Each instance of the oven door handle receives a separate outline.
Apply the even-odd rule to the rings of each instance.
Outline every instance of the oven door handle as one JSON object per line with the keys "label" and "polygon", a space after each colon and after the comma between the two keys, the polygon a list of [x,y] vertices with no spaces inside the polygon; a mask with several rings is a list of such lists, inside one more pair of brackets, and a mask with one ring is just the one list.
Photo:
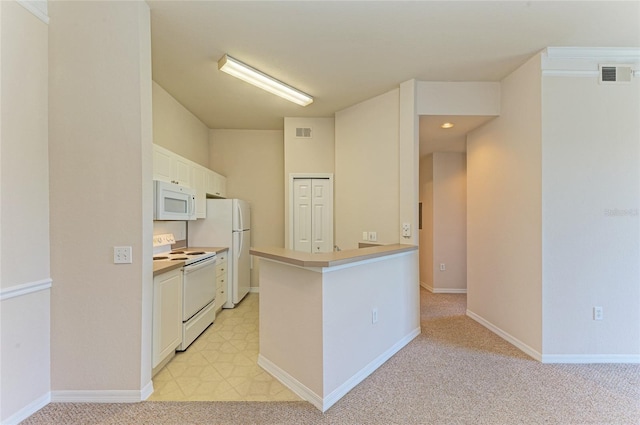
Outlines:
{"label": "oven door handle", "polygon": [[216,256],[213,257],[194,264],[188,265],[183,267],[183,272],[186,274],[193,272],[202,268],[207,267],[211,265],[214,265],[216,260]]}

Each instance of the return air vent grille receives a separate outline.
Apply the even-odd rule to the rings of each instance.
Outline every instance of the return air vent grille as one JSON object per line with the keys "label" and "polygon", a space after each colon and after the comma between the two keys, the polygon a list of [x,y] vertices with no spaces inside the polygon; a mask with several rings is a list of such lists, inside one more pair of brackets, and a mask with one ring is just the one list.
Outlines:
{"label": "return air vent grille", "polygon": [[600,84],[607,84],[630,83],[633,72],[631,66],[627,65],[600,65]]}
{"label": "return air vent grille", "polygon": [[312,129],[310,128],[296,128],[296,138],[304,138],[308,139],[312,138]]}

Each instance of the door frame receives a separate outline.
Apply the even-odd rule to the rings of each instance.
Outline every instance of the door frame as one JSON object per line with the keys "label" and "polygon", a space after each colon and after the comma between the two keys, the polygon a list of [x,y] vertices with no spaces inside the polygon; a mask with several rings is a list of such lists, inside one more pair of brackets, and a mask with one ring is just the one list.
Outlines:
{"label": "door frame", "polygon": [[332,189],[333,203],[333,208],[332,212],[334,220],[334,225],[332,230],[335,243],[335,198],[334,175],[333,173],[290,173],[288,177],[288,221],[285,226],[288,230],[288,237],[286,241],[286,249],[293,249],[294,243],[293,239],[294,235],[294,222],[293,218],[294,214],[294,179],[328,179]]}

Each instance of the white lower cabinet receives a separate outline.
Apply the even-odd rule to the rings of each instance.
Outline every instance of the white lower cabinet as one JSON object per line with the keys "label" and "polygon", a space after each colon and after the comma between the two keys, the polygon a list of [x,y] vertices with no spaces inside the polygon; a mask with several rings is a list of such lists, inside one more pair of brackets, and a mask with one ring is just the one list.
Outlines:
{"label": "white lower cabinet", "polygon": [[153,311],[152,352],[153,354],[152,365],[154,369],[175,352],[175,349],[180,345],[182,336],[182,272],[179,268],[159,275],[154,277],[153,294]]}
{"label": "white lower cabinet", "polygon": [[228,282],[227,259],[228,251],[224,251],[217,254],[216,265],[216,297],[215,301],[216,309],[218,312],[227,301],[228,297]]}

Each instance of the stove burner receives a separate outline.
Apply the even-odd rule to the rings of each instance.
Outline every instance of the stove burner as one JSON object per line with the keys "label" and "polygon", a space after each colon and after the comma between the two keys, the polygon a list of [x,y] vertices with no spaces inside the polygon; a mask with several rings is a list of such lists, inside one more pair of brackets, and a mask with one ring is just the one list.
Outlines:
{"label": "stove burner", "polygon": [[203,251],[196,251],[194,252],[187,252],[186,255],[202,255],[206,253]]}
{"label": "stove burner", "polygon": [[169,258],[165,256],[164,256],[155,256],[154,255],[153,260],[165,260]]}
{"label": "stove burner", "polygon": [[181,250],[177,250],[179,251],[172,251],[171,254],[184,254],[185,252]]}
{"label": "stove burner", "polygon": [[183,261],[181,260],[186,260],[189,258],[185,257],[174,257],[176,258],[171,258],[172,262],[174,260],[179,261],[177,260]]}

